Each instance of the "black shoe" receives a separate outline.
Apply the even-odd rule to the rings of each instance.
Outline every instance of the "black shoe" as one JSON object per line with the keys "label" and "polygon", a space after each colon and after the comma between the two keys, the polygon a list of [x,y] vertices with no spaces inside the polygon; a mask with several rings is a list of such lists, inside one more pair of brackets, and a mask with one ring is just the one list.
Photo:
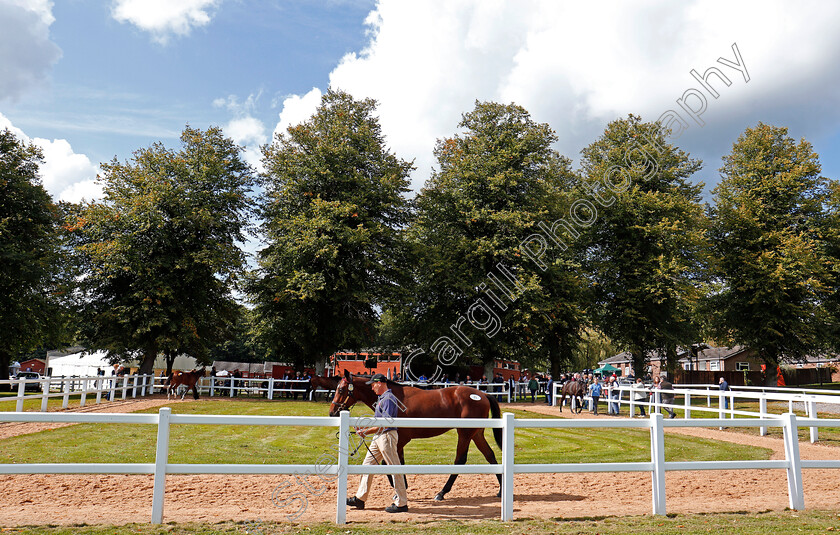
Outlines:
{"label": "black shoe", "polygon": [[669,417],[670,418],[672,419],[676,417],[676,414],[675,413],[671,413]]}
{"label": "black shoe", "polygon": [[347,505],[350,506],[354,507],[358,509],[364,509],[365,507],[365,502],[361,500],[354,496],[352,497],[347,499]]}
{"label": "black shoe", "polygon": [[390,513],[407,512],[408,510],[408,505],[400,506],[395,505],[397,504],[393,504],[385,508],[386,512]]}

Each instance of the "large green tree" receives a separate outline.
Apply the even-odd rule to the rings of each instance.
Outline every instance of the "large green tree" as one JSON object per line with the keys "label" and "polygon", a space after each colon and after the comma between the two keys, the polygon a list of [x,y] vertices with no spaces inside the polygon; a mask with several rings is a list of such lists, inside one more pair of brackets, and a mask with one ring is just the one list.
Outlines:
{"label": "large green tree", "polygon": [[[756,127],[747,129],[734,144],[721,169],[722,180],[716,189],[712,239],[717,276],[722,280],[722,289],[713,297],[717,330],[721,338],[750,347],[774,370],[782,362],[799,360],[817,351],[823,319],[820,301],[826,274],[819,233],[823,218],[826,189],[825,180],[819,176],[820,168],[817,155],[805,139],[797,142],[788,135],[787,129],[759,123]],[[774,381],[776,374],[768,374],[768,381]]]}
{"label": "large green tree", "polygon": [[388,151],[376,114],[376,102],[370,99],[357,100],[347,93],[331,90],[324,95],[320,105],[311,119],[289,129],[264,150],[265,177],[262,203],[263,231],[268,245],[259,253],[259,266],[248,288],[255,310],[255,330],[264,348],[282,360],[315,365],[320,372],[329,354],[343,348],[361,348],[376,339],[378,310],[396,290],[405,261],[401,232],[410,217],[410,203],[405,199],[412,165]]}
{"label": "large green tree", "polygon": [[[470,364],[470,360],[483,364],[489,378],[496,358],[513,358],[545,365],[548,341],[556,346],[577,336],[579,324],[558,305],[558,297],[571,294],[565,286],[569,281],[560,249],[548,245],[550,238],[541,235],[538,224],[549,224],[559,217],[564,183],[571,181],[570,163],[550,147],[557,137],[548,125],[535,122],[521,106],[478,101],[473,111],[464,114],[459,125],[464,133],[438,141],[435,152],[439,167],[417,198],[418,214],[410,233],[416,256],[413,297],[402,312],[408,338],[422,346],[442,364]],[[555,347],[554,357],[559,359],[563,348]]]}
{"label": "large green tree", "polygon": [[826,284],[823,290],[823,296],[824,310],[828,324],[826,328],[822,331],[824,335],[823,345],[827,351],[840,352],[840,181],[832,180],[828,184],[828,196],[826,204],[826,213],[823,222],[822,234],[823,242],[823,260],[826,272]]}
{"label": "large green tree", "polygon": [[81,281],[82,296],[83,340],[89,347],[106,349],[114,359],[140,357],[142,373],[151,372],[155,358],[162,353],[170,360],[182,352],[206,361],[212,346],[224,340],[239,311],[233,296],[237,277],[244,269],[244,254],[239,245],[246,237],[252,204],[248,196],[254,180],[252,169],[242,160],[242,149],[224,136],[220,128],[212,127],[204,131],[186,127],[181,136],[181,149],[171,150],[158,143],[135,152],[131,160],[124,163],[115,160],[103,166],[104,200],[84,205],[74,225],[80,256],[87,271]]}
{"label": "large green tree", "polygon": [[581,234],[587,245],[586,269],[591,278],[597,327],[618,346],[631,352],[635,376],[644,375],[650,350],[661,349],[673,356],[667,366],[672,369],[676,366],[676,346],[693,343],[698,336],[694,313],[702,288],[707,222],[700,198],[702,184],[693,184],[689,179],[702,164],[666,141],[666,133],[658,123],[646,123],[633,115],[610,123],[601,137],[582,151],[582,185],[598,208],[597,218]]}
{"label": "large green tree", "polygon": [[10,360],[37,347],[53,345],[62,340],[69,315],[64,306],[68,292],[67,277],[68,258],[63,251],[63,235],[60,211],[42,185],[39,176],[39,166],[43,160],[38,147],[20,141],[7,129],[0,131],[0,333],[0,379],[8,379]]}

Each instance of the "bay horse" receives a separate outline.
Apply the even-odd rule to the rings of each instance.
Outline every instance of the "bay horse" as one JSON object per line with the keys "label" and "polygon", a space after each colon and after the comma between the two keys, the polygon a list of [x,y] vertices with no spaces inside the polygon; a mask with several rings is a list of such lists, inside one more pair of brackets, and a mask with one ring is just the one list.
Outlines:
{"label": "bay horse", "polygon": [[197,384],[198,380],[206,375],[206,368],[202,366],[200,369],[195,369],[188,372],[178,371],[180,370],[173,371],[167,379],[164,386],[167,386],[167,399],[170,399],[171,392],[175,391],[177,397],[177,389],[181,386],[185,386],[186,388],[181,396],[181,400],[183,400],[188,390],[192,389],[195,400],[199,399]]}
{"label": "bay horse", "polygon": [[341,379],[341,376],[325,377],[327,376],[318,376],[316,375],[310,378],[310,388],[313,392],[313,401],[317,395],[317,389],[322,389],[327,391],[327,396],[336,390],[337,386]]}
{"label": "bay horse", "polygon": [[569,406],[570,410],[577,413],[581,413],[583,406],[583,399],[587,392],[586,386],[582,382],[575,380],[571,380],[564,384],[561,389],[561,397],[558,405],[561,413],[564,401],[568,395],[570,401]]}
{"label": "bay horse", "polygon": [[[398,418],[487,418],[490,414],[494,418],[501,418],[499,404],[492,396],[473,388],[465,386],[454,386],[440,389],[428,390],[407,386],[388,380],[387,384],[396,398],[401,402]],[[333,417],[338,416],[341,411],[350,409],[355,403],[360,402],[373,409],[378,398],[364,377],[354,377],[346,369],[343,377],[339,382],[328,414]],[[484,436],[484,428],[457,428],[458,438],[454,465],[465,465],[471,440],[490,464],[498,464],[493,451]],[[397,451],[401,464],[405,464],[404,455],[405,445],[412,440],[437,436],[448,431],[452,428],[418,428],[398,427]],[[440,502],[451,489],[458,474],[451,474],[443,488],[434,498]],[[502,430],[494,427],[493,432],[497,446],[502,447]],[[500,487],[497,496],[501,496],[501,474],[496,474]]]}

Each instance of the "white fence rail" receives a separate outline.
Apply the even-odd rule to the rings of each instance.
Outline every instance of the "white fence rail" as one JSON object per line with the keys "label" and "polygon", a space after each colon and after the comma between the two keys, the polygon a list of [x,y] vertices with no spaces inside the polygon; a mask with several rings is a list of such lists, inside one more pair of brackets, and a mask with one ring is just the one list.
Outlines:
{"label": "white fence rail", "polygon": [[[125,375],[123,376],[52,377],[0,380],[0,384],[8,384],[12,386],[12,391],[17,391],[17,396],[1,397],[0,401],[16,401],[15,412],[22,412],[24,401],[37,399],[41,401],[40,412],[46,412],[49,398],[62,398],[62,408],[68,408],[70,396],[80,396],[80,406],[86,406],[88,396],[95,395],[95,403],[99,405],[103,401],[141,397],[152,394],[153,375]],[[38,393],[26,395],[26,387],[36,385]]]}
{"label": "white fence rail", "polygon": [[[514,474],[535,473],[626,472],[650,472],[652,479],[652,514],[666,515],[665,475],[666,471],[754,469],[777,469],[786,470],[790,509],[803,510],[805,506],[802,469],[840,468],[840,460],[802,461],[799,454],[798,427],[840,427],[840,419],[801,419],[791,413],[759,419],[666,420],[659,414],[652,414],[649,419],[630,420],[626,419],[515,419],[513,414],[505,413],[501,419],[378,419],[367,417],[350,417],[349,412],[342,412],[339,417],[286,417],[219,415],[172,415],[170,408],[161,408],[158,414],[0,413],[0,421],[19,422],[125,423],[158,425],[155,463],[33,464],[0,464],[0,474],[154,474],[151,521],[156,524],[163,523],[165,479],[167,474],[282,474],[330,476],[337,483],[336,502],[336,524],[345,524],[348,474],[502,474],[501,520],[513,520]],[[177,464],[168,462],[170,426],[179,424],[299,426],[334,427],[339,428],[337,454],[326,453],[334,462],[303,465],[261,464]],[[358,425],[403,427],[500,428],[503,435],[502,463],[497,465],[423,465],[369,466],[348,464],[350,429]],[[518,428],[645,428],[650,430],[651,461],[645,462],[515,464],[514,435]],[[665,429],[671,427],[723,427],[752,427],[769,426],[783,428],[785,460],[761,460],[665,462]]]}
{"label": "white fence rail", "polygon": [[[605,387],[599,401],[609,409],[610,404],[616,404],[618,408],[625,407],[629,408],[630,417],[634,415],[638,407],[647,407],[652,412],[670,409],[684,411],[684,417],[691,420],[693,413],[713,413],[720,419],[733,419],[737,416],[756,418],[766,418],[779,415],[768,412],[768,403],[774,402],[787,404],[787,412],[793,413],[796,406],[801,406],[808,417],[814,419],[818,418],[818,406],[832,405],[833,410],[822,412],[830,414],[840,413],[840,391],[794,389],[789,391],[784,389],[767,389],[743,387],[726,391],[707,385],[675,385],[675,390],[637,389],[624,384],[617,387]],[[734,408],[736,400],[758,402],[758,411],[752,411]],[[562,385],[555,384],[553,396],[555,406],[560,402],[560,391]],[[818,426],[813,426],[810,430],[810,439],[812,443],[818,441]],[[647,401],[635,400],[635,393],[644,392]],[[674,395],[674,403],[663,402],[663,395]],[[584,399],[591,412],[592,398],[587,395]],[[694,404],[696,399],[706,399],[706,406]],[[768,434],[767,426],[761,426],[760,433],[763,437]],[[615,391],[619,397],[610,397]]]}

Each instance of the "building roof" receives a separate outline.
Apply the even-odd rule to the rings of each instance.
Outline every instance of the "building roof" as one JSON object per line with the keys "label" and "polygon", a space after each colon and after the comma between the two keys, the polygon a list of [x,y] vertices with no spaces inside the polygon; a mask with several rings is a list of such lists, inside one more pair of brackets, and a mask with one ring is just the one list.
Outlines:
{"label": "building roof", "polygon": [[[691,357],[688,348],[678,348],[678,361],[682,362],[695,361],[700,362],[726,360],[750,350],[744,346],[735,346],[731,347],[723,346],[717,347],[709,347],[699,351],[696,359]],[[600,367],[607,363],[612,365],[628,363],[631,362],[631,354],[628,350],[598,362]],[[647,353],[649,361],[659,361],[663,360],[664,356],[660,350],[655,350]]]}

